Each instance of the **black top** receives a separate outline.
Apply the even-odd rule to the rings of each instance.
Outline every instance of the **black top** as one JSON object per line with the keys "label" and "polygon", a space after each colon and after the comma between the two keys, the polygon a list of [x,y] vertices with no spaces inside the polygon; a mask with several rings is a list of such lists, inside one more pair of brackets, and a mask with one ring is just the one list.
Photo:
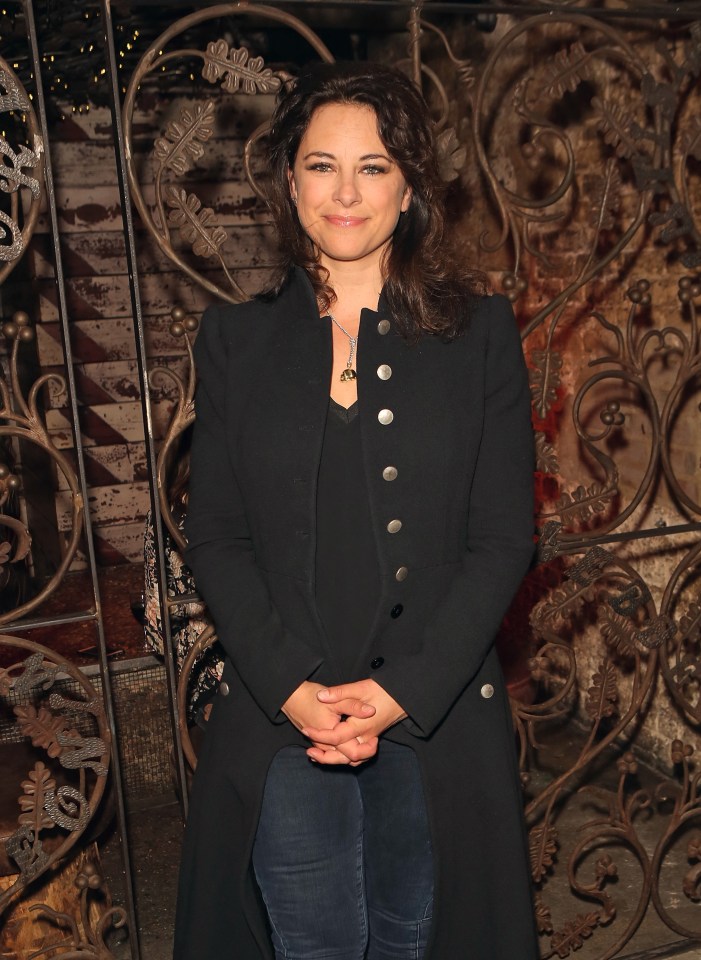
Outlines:
{"label": "black top", "polygon": [[380,596],[380,573],[370,513],[367,485],[363,462],[357,400],[348,410],[330,398],[318,480],[317,505],[316,598],[319,615],[327,635],[332,661],[338,672],[338,682],[348,682],[362,677],[352,675],[362,649],[366,647],[374,615]]}

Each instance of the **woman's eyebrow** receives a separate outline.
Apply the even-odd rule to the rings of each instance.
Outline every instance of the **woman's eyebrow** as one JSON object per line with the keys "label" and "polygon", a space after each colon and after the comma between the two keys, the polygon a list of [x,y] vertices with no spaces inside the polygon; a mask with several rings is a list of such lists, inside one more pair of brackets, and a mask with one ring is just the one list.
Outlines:
{"label": "woman's eyebrow", "polygon": [[[336,159],[335,155],[324,151],[312,151],[303,157],[304,162],[311,157],[316,157],[334,160]],[[391,158],[386,155],[377,153],[372,153],[361,156],[358,160],[363,161],[381,159],[391,163]]]}

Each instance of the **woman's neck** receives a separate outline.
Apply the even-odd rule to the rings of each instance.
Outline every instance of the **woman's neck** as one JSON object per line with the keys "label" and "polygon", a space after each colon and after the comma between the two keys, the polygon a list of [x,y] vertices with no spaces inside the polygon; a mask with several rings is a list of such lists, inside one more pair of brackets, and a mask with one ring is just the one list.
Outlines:
{"label": "woman's neck", "polygon": [[335,293],[336,299],[332,311],[335,316],[338,311],[339,319],[343,315],[359,316],[360,310],[365,307],[376,309],[383,282],[381,272],[375,267],[361,267],[356,263],[334,263],[332,268],[327,263],[323,264],[329,271],[329,283]]}

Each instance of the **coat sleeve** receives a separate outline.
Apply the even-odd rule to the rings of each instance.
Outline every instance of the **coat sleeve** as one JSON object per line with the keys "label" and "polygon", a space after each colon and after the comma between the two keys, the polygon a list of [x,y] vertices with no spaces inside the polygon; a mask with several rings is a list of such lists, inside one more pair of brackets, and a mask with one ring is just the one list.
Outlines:
{"label": "coat sleeve", "polygon": [[497,630],[534,555],[534,502],[533,495],[534,447],[528,378],[519,335],[509,301],[500,295],[487,298],[487,333],[484,417],[481,441],[470,493],[466,549],[460,566],[426,628],[417,654],[393,654],[372,677],[392,695],[410,717],[405,723],[408,731],[421,738],[430,736],[480,668],[494,640]]}
{"label": "coat sleeve", "polygon": [[188,542],[185,556],[212,617],[221,643],[241,678],[260,707],[272,722],[284,722],[286,718],[279,710],[291,693],[318,668],[323,659],[284,626],[272,604],[265,582],[257,565],[240,491],[228,450],[225,419],[227,363],[226,345],[221,334],[222,316],[217,307],[206,310],[194,349],[198,381],[195,399],[196,416],[192,443],[188,511],[184,529]]}

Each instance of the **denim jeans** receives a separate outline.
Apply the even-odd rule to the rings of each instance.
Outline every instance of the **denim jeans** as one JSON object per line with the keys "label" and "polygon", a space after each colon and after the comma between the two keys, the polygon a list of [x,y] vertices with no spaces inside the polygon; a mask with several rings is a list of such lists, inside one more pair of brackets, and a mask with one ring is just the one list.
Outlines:
{"label": "denim jeans", "polygon": [[268,773],[253,851],[253,868],[268,911],[276,960],[421,960],[428,936],[433,904],[433,867],[427,816],[418,764],[413,749],[381,739],[377,757],[357,767],[328,767],[310,762],[303,748],[294,746],[282,749],[274,758]]}

